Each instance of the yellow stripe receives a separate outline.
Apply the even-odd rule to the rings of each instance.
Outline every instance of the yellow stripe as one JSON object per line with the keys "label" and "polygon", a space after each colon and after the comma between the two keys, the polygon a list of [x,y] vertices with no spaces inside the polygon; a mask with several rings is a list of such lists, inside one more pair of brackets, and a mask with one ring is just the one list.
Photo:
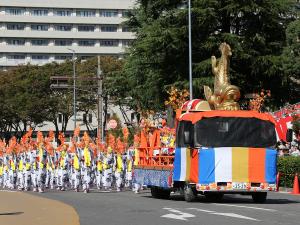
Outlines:
{"label": "yellow stripe", "polygon": [[188,181],[189,181],[190,176],[190,172],[191,158],[191,150],[192,149],[188,148],[186,150],[186,175],[185,180]]}
{"label": "yellow stripe", "polygon": [[235,182],[247,182],[249,181],[248,174],[248,158],[249,154],[248,153],[249,149],[247,148],[236,147],[232,148],[232,181]]}

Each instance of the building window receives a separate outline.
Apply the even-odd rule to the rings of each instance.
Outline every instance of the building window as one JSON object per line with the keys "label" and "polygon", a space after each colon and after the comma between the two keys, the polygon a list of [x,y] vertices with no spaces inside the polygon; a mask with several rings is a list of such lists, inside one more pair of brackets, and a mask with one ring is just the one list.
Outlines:
{"label": "building window", "polygon": [[8,55],[7,58],[9,60],[20,60],[25,59],[25,55],[17,54],[13,55]]}
{"label": "building window", "polygon": [[48,10],[42,9],[35,9],[31,11],[31,15],[36,16],[48,16]]}
{"label": "building window", "polygon": [[34,39],[36,40],[31,40],[31,44],[35,46],[47,46],[49,43],[49,41],[44,39]]}
{"label": "building window", "polygon": [[117,32],[117,26],[101,26],[101,32]]}
{"label": "building window", "polygon": [[48,25],[38,24],[35,24],[31,25],[31,30],[38,31],[48,31],[49,26]]}
{"label": "building window", "polygon": [[71,10],[56,10],[54,13],[55,16],[71,16],[72,12]]}
{"label": "building window", "polygon": [[24,15],[25,13],[25,9],[23,8],[8,8],[7,10],[6,8],[6,13],[9,15]]}
{"label": "building window", "polygon": [[79,46],[94,46],[95,45],[95,41],[93,40],[79,40],[78,43]]}
{"label": "building window", "polygon": [[25,25],[23,24],[7,24],[7,30],[24,30],[25,29]]}
{"label": "building window", "polygon": [[89,114],[89,123],[92,123],[92,114]]}
{"label": "building window", "polygon": [[48,60],[49,58],[49,56],[47,55],[32,55],[31,59],[32,58],[34,60]]}
{"label": "building window", "polygon": [[95,17],[95,10],[79,10],[81,11],[76,11],[76,16],[81,17]]}
{"label": "building window", "polygon": [[87,122],[87,118],[86,114],[83,114],[83,122],[86,123]]}
{"label": "building window", "polygon": [[25,40],[23,39],[8,39],[7,42],[8,45],[25,45]]}
{"label": "building window", "polygon": [[91,25],[79,25],[78,27],[78,31],[83,32],[81,31],[88,32],[94,32],[95,26]]}
{"label": "building window", "polygon": [[63,40],[55,40],[55,46],[71,46],[72,44],[72,40],[67,40],[61,39]]}
{"label": "building window", "polygon": [[72,27],[72,25],[55,25],[55,27],[54,27],[56,31],[71,31]]}
{"label": "building window", "polygon": [[123,40],[122,43],[122,45],[126,47],[130,47],[132,44],[132,40]]}
{"label": "building window", "polygon": [[119,43],[118,40],[100,40],[100,46],[118,46]]}
{"label": "building window", "polygon": [[129,27],[125,26],[123,27],[122,28],[122,32],[131,32]]}
{"label": "building window", "polygon": [[118,11],[114,10],[100,10],[100,17],[118,17]]}
{"label": "building window", "polygon": [[70,55],[56,55],[55,58],[55,60],[67,60],[72,59],[72,56]]}
{"label": "building window", "polygon": [[129,16],[129,11],[127,10],[123,10],[122,13],[122,17],[124,17],[128,18]]}

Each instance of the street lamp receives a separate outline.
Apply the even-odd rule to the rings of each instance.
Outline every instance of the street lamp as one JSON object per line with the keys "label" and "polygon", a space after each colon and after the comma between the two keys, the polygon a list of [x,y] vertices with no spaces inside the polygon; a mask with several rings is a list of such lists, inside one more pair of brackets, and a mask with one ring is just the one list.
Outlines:
{"label": "street lamp", "polygon": [[72,52],[72,56],[73,68],[73,100],[74,116],[74,131],[76,127],[76,75],[75,58],[75,50],[71,49],[72,48],[67,48],[68,50]]}
{"label": "street lamp", "polygon": [[191,0],[188,0],[188,24],[189,40],[189,84],[190,100],[194,99],[193,98],[193,94],[192,79],[192,50],[191,29]]}

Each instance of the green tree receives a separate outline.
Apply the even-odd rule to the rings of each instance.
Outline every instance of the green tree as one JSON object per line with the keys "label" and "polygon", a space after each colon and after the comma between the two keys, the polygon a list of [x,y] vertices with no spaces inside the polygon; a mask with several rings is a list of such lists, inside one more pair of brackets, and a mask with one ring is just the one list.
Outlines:
{"label": "green tree", "polygon": [[[273,93],[282,88],[287,89],[281,84],[282,74],[281,55],[286,42],[285,31],[289,23],[295,19],[294,5],[296,1],[282,0],[251,1],[229,0],[193,0],[192,5],[192,38],[193,60],[193,82],[195,97],[203,98],[203,85],[212,85],[213,81],[210,60],[211,55],[221,56],[217,47],[224,41],[230,44],[233,50],[230,75],[232,84],[238,85],[242,89],[242,94],[257,91],[262,88],[269,89]],[[129,94],[133,97],[132,107],[157,110],[162,109],[166,94],[166,88],[171,85],[188,88],[188,29],[186,1],[174,0],[138,0],[139,6],[131,11],[127,25],[135,32],[137,37],[129,51],[124,69],[124,74],[128,82],[130,90]],[[273,96],[280,104],[287,99],[285,95]],[[271,83],[270,79],[276,81]]]}

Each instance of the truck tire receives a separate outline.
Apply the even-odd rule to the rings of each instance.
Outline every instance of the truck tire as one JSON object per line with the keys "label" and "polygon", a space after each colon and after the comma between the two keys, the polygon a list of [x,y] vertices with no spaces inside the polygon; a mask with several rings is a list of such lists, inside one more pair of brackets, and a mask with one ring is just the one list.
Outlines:
{"label": "truck tire", "polygon": [[258,203],[264,203],[266,201],[267,197],[267,192],[258,192],[256,193],[252,193],[252,196],[253,202]]}
{"label": "truck tire", "polygon": [[153,198],[159,198],[158,193],[157,187],[151,187],[151,194]]}
{"label": "truck tire", "polygon": [[164,199],[169,199],[170,195],[170,191],[169,189],[165,189],[158,187],[151,187],[151,194],[153,198]]}
{"label": "truck tire", "polygon": [[206,199],[210,202],[220,202],[223,198],[224,194],[222,193],[206,192],[205,191],[204,195]]}
{"label": "truck tire", "polygon": [[195,200],[197,196],[197,192],[195,188],[196,187],[194,187],[190,185],[186,184],[184,187],[184,197],[185,201],[190,202],[195,201]]}

